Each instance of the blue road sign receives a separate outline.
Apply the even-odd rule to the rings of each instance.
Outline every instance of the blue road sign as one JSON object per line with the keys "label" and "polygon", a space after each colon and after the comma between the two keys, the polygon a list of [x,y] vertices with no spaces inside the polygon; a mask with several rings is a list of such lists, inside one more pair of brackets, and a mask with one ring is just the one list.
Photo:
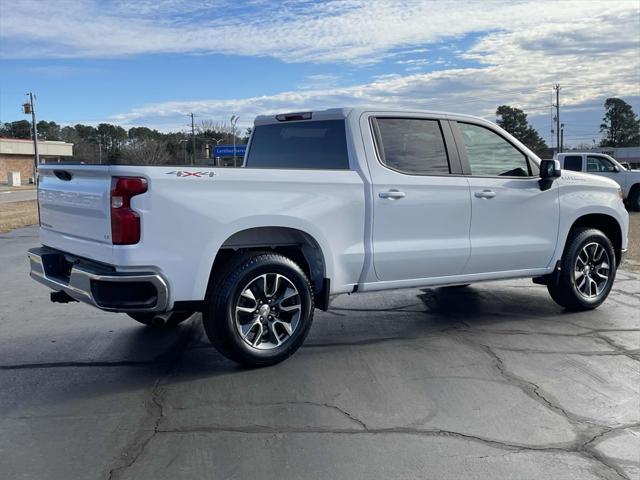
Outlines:
{"label": "blue road sign", "polygon": [[213,156],[217,158],[218,157],[244,157],[246,150],[247,145],[237,145],[235,148],[235,156],[234,153],[234,149],[233,145],[219,145],[214,148]]}

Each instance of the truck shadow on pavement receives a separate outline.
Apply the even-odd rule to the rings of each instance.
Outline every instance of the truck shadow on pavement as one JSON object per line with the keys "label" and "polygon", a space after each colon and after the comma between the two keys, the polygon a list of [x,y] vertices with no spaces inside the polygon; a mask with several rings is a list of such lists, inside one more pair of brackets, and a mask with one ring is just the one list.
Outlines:
{"label": "truck shadow on pavement", "polygon": [[[313,327],[304,345],[295,356],[272,369],[297,372],[293,366],[300,356],[326,355],[328,349],[338,355],[349,356],[349,347],[396,342],[414,342],[438,336],[453,336],[474,331],[537,330],[554,329],[578,316],[582,324],[592,324],[595,329],[602,312],[566,313],[549,299],[544,289],[527,285],[517,286],[510,285],[498,287],[472,286],[460,289],[429,288],[399,291],[389,295],[370,293],[336,299],[333,308],[327,312],[317,311]],[[174,329],[164,330],[133,326],[119,331],[110,345],[94,358],[79,360],[58,360],[59,352],[50,356],[45,352],[40,352],[39,358],[55,357],[54,361],[0,364],[0,372],[15,371],[30,372],[34,381],[46,384],[41,393],[27,402],[34,406],[149,388],[156,388],[160,379],[166,386],[203,379],[213,383],[219,375],[242,375],[250,370],[237,365],[221,356],[210,344],[202,328],[201,317],[198,313],[188,321]],[[73,352],[72,344],[85,342],[80,333],[68,339],[66,353]],[[12,410],[10,401],[4,403],[4,409]],[[65,372],[88,372],[70,375]]]}

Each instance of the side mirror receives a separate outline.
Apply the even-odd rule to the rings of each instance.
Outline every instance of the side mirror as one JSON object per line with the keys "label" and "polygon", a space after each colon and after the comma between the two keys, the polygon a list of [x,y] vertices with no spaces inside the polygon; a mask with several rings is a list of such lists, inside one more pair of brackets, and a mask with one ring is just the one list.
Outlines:
{"label": "side mirror", "polygon": [[540,164],[540,179],[539,183],[541,190],[548,190],[551,186],[554,180],[561,176],[561,166],[559,160],[542,160]]}

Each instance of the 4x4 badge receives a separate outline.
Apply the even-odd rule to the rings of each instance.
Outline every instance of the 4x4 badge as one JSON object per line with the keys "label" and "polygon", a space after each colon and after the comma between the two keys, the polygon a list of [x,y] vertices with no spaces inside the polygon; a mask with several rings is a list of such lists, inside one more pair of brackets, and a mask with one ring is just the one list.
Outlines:
{"label": "4x4 badge", "polygon": [[168,175],[174,175],[178,177],[191,177],[204,178],[209,177],[209,178],[213,177],[217,174],[212,171],[197,171],[193,172],[189,171],[171,171],[165,173]]}

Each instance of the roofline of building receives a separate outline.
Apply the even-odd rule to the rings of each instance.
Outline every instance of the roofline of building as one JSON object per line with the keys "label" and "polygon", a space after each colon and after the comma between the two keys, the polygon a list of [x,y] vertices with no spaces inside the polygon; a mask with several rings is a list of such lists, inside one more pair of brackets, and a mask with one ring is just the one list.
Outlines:
{"label": "roofline of building", "polygon": [[[37,144],[42,144],[46,143],[51,144],[74,145],[71,143],[63,141],[43,140],[38,140]],[[0,140],[6,140],[20,142],[26,142],[33,143],[33,139],[23,139],[7,137],[0,137]]]}

